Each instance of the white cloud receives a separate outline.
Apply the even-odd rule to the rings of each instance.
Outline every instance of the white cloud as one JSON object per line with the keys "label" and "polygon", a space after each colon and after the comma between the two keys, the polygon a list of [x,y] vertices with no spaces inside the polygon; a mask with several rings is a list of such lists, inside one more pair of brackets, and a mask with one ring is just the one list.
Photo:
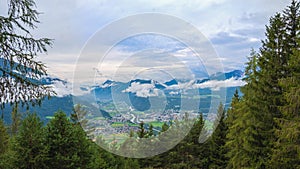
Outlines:
{"label": "white cloud", "polygon": [[231,79],[227,79],[223,81],[214,80],[210,80],[200,84],[194,84],[193,87],[196,88],[211,88],[213,90],[220,90],[220,88],[233,87],[237,87],[244,86],[246,83],[244,81],[240,79],[230,78]]}
{"label": "white cloud", "polygon": [[[254,0],[250,1],[230,0],[213,0],[181,1],[170,0],[162,1],[150,1],[142,0],[132,1],[126,0],[117,2],[104,0],[66,0],[62,1],[56,0],[50,1],[36,1],[38,10],[43,13],[40,17],[41,24],[38,24],[38,28],[32,32],[39,37],[47,37],[55,39],[53,47],[49,49],[48,56],[41,58],[49,66],[49,70],[61,76],[71,79],[73,71],[70,67],[74,66],[76,59],[85,43],[96,31],[108,24],[123,17],[141,13],[150,12],[164,13],[181,18],[194,25],[206,36],[211,39],[221,32],[225,32],[245,37],[249,43],[242,46],[235,46],[237,42],[233,42],[228,37],[224,43],[216,47],[217,51],[222,58],[226,58],[225,67],[240,67],[241,63],[245,62],[245,56],[247,56],[251,47],[258,47],[260,40],[264,38],[264,33],[265,25],[268,24],[269,17],[280,11],[291,2],[288,0],[282,0],[278,1],[270,0]],[[4,15],[7,10],[7,0],[0,0],[0,14]],[[63,62],[65,66],[60,66],[59,71],[55,65],[62,65]],[[159,41],[148,41],[151,43],[159,43]],[[104,70],[112,68],[105,65]],[[120,28],[120,32],[127,28]],[[184,57],[184,59],[189,59],[189,57]],[[128,26],[133,24],[129,22]]]}
{"label": "white cloud", "polygon": [[159,94],[159,89],[156,89],[154,84],[153,83],[149,84],[141,84],[138,82],[134,82],[126,89],[122,91],[125,92],[129,92],[134,93],[137,95],[135,96],[142,97],[147,97],[158,96]]}
{"label": "white cloud", "polygon": [[189,80],[191,81],[185,82],[181,83],[183,82],[178,82],[178,84],[175,84],[167,87],[167,89],[172,90],[184,90],[189,89],[194,87],[192,87],[194,84],[194,80]]}
{"label": "white cloud", "polygon": [[70,83],[64,83],[61,81],[53,81],[53,84],[49,85],[50,86],[51,86],[56,93],[57,98],[58,97],[61,97],[72,94],[72,84]]}
{"label": "white cloud", "polygon": [[180,92],[172,91],[168,93],[171,95],[178,95],[179,93]]}
{"label": "white cloud", "polygon": [[209,88],[215,91],[220,90],[220,88],[234,87],[238,87],[243,86],[246,84],[242,79],[230,78],[231,79],[221,80],[223,81],[217,80],[211,80],[198,84],[194,82],[196,81],[191,81],[183,83],[179,83],[175,85],[168,86],[167,89],[172,90],[183,90],[202,88],[200,89]]}

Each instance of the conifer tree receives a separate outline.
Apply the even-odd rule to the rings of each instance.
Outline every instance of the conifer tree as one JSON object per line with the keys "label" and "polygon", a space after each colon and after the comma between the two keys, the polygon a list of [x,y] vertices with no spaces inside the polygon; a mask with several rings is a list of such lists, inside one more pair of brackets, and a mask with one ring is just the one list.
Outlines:
{"label": "conifer tree", "polygon": [[[283,95],[287,95],[285,87],[280,84],[280,79],[286,79],[292,76],[294,70],[290,70],[290,61],[293,54],[293,49],[300,50],[297,39],[299,35],[299,3],[293,0],[291,5],[282,14],[278,13],[270,19],[270,25],[266,27],[266,40],[264,40],[259,54],[252,53],[246,69],[246,79],[247,85],[241,88],[244,95],[236,107],[238,112],[236,118],[229,127],[228,140],[226,144],[229,151],[227,155],[230,159],[228,164],[228,168],[263,168],[267,167],[273,145],[278,149],[285,144],[278,144],[284,135],[276,134],[284,132],[283,126],[287,127],[291,125],[283,125],[282,121],[286,121],[284,111],[287,111],[282,108],[290,101]],[[274,155],[274,149],[272,159],[276,159]]]}
{"label": "conifer tree", "polygon": [[146,129],[144,127],[144,123],[143,120],[140,124],[138,133],[138,137],[141,138],[145,138],[145,137],[147,133]]}
{"label": "conifer tree", "polygon": [[228,150],[227,156],[229,159],[227,168],[261,168],[265,167],[265,162],[269,152],[268,145],[269,131],[271,127],[270,123],[271,119],[266,112],[261,111],[259,107],[263,108],[263,103],[259,102],[259,98],[261,98],[261,96],[257,89],[259,87],[258,82],[258,72],[257,59],[259,55],[253,51],[252,51],[246,68],[245,75],[246,76],[245,81],[248,83],[243,87],[241,89],[244,95],[242,99],[238,103],[234,105],[233,109],[235,110],[235,118],[229,127],[229,131],[227,137],[226,147]]}
{"label": "conifer tree", "polygon": [[274,146],[272,154],[272,158],[270,161],[270,165],[274,168],[281,168],[285,167],[292,168],[296,168],[300,167],[300,146],[299,142],[300,135],[299,131],[300,127],[299,122],[300,121],[299,117],[300,111],[299,113],[300,87],[300,80],[299,82],[300,74],[300,51],[299,53],[300,45],[300,2],[293,0],[290,6],[285,9],[283,13],[283,18],[285,25],[285,33],[286,48],[286,63],[284,66],[287,76],[280,77],[278,85],[282,88],[282,93],[281,97],[283,104],[278,106],[278,109],[282,111],[282,116],[275,118],[276,125],[275,132],[276,139],[274,143]]}
{"label": "conifer tree", "polygon": [[32,169],[47,168],[45,164],[47,151],[48,151],[48,147],[44,145],[45,133],[43,126],[43,124],[39,117],[34,113],[32,114],[27,114],[26,118],[23,120],[18,133],[15,140],[15,145],[13,149],[16,153],[16,165],[20,168],[28,169]]}
{"label": "conifer tree", "polygon": [[[108,153],[109,152],[106,152],[97,145],[94,142],[90,141],[89,151],[91,152],[91,156],[89,160],[92,161],[84,168],[94,169],[98,169],[102,168],[104,169],[109,168],[109,164],[111,160],[109,158],[105,158]],[[106,155],[103,155],[104,154]]]}
{"label": "conifer tree", "polygon": [[231,102],[230,106],[227,111],[226,116],[226,121],[225,119],[227,127],[230,126],[234,125],[232,124],[233,122],[236,118],[236,112],[237,114],[236,109],[237,107],[236,106],[239,102],[240,101],[240,97],[237,89],[236,89],[232,99]]}
{"label": "conifer tree", "polygon": [[70,117],[72,122],[76,124],[81,124],[79,125],[85,126],[87,125],[87,121],[88,120],[84,119],[87,113],[87,112],[83,107],[82,105],[78,104],[76,104],[73,108],[73,113],[71,113],[71,117]]}
{"label": "conifer tree", "polygon": [[16,159],[16,155],[14,151],[13,152],[11,147],[14,147],[14,145],[12,145],[12,138],[10,138],[6,127],[4,124],[3,119],[0,119],[0,168],[7,169],[15,169],[16,167],[15,163]]}
{"label": "conifer tree", "polygon": [[0,156],[6,152],[8,145],[9,137],[5,126],[2,119],[0,121]]}
{"label": "conifer tree", "polygon": [[47,166],[54,168],[85,168],[90,165],[90,160],[93,154],[89,150],[89,146],[90,146],[85,133],[80,126],[74,125],[69,121],[65,113],[60,111],[55,113],[54,118],[47,124],[46,131],[46,144],[49,148],[47,155],[48,159],[47,162]]}
{"label": "conifer tree", "polygon": [[35,8],[35,2],[32,0],[8,0],[8,11],[6,16],[0,16],[0,90],[0,109],[3,109],[5,104],[19,102],[35,105],[36,103],[40,104],[43,97],[51,95],[55,93],[51,87],[41,84],[40,80],[43,75],[46,75],[46,66],[41,62],[36,60],[36,56],[40,53],[44,53],[47,52],[47,47],[52,44],[52,40],[45,38],[35,38],[31,33],[32,30],[36,28],[39,22],[38,17],[40,13]]}
{"label": "conifer tree", "polygon": [[280,84],[285,90],[284,95],[283,95],[286,102],[284,106],[280,107],[283,113],[283,117],[276,119],[279,127],[275,132],[277,139],[275,143],[270,164],[274,168],[300,168],[300,53],[299,49],[294,49],[294,55],[291,56],[289,63],[289,67],[292,73],[292,76],[287,78],[281,79]]}
{"label": "conifer tree", "polygon": [[[172,126],[168,126],[167,123],[164,123],[166,127],[165,128],[166,130],[170,129],[176,133],[171,133],[173,134],[177,134],[181,131],[176,132],[176,128],[184,125],[188,126],[194,123],[194,124],[185,138],[178,143],[175,147],[168,151],[153,157],[149,157],[145,159],[139,159],[140,167],[147,168],[175,168],[173,169],[180,168],[207,168],[209,164],[208,163],[208,146],[203,143],[199,143],[199,136],[201,132],[206,133],[202,131],[206,129],[204,129],[204,120],[202,114],[200,114],[199,118],[194,120],[188,120],[184,119],[183,121],[176,120],[172,124]],[[162,132],[163,128],[162,128],[159,136],[168,133],[166,132]]]}
{"label": "conifer tree", "polygon": [[165,122],[164,123],[162,126],[161,132],[164,132],[168,130],[170,126]]}
{"label": "conifer tree", "polygon": [[154,136],[154,133],[153,126],[154,125],[150,124],[148,134],[149,137]]}
{"label": "conifer tree", "polygon": [[198,119],[196,119],[196,121],[184,119],[184,121],[180,122],[181,124],[182,125],[188,123],[194,122],[194,124],[190,130],[190,131],[182,141],[172,149],[168,152],[168,158],[167,156],[168,161],[167,165],[164,167],[177,168],[207,168],[209,164],[208,163],[208,146],[203,145],[206,143],[199,143],[199,136],[201,132],[205,134],[204,130],[206,130],[204,127],[204,121],[203,116],[204,115],[200,114]]}
{"label": "conifer tree", "polygon": [[291,5],[286,8],[283,12],[284,21],[286,25],[285,34],[286,32],[286,41],[287,41],[286,45],[287,55],[288,53],[291,57],[293,54],[293,50],[300,46],[299,45],[299,39],[300,21],[300,13],[299,9],[300,7],[300,3],[296,0],[292,0]]}
{"label": "conifer tree", "polygon": [[19,112],[18,107],[18,103],[16,103],[13,105],[13,109],[11,115],[12,120],[11,127],[10,131],[12,135],[15,135],[17,132],[21,122],[21,114]]}
{"label": "conifer tree", "polygon": [[227,164],[227,159],[225,155],[226,153],[225,147],[226,137],[228,130],[227,126],[225,122],[225,118],[226,112],[222,103],[221,102],[218,108],[218,123],[216,128],[209,141],[208,140],[209,150],[209,154],[210,152],[209,159],[209,168],[217,168],[221,169],[226,168]]}
{"label": "conifer tree", "polygon": [[279,112],[278,106],[281,106],[283,104],[281,99],[282,94],[282,90],[278,83],[278,80],[287,76],[286,68],[288,57],[287,50],[286,46],[287,46],[285,27],[284,18],[283,20],[282,14],[278,13],[273,17],[271,17],[270,21],[270,25],[266,29],[266,40],[264,40],[260,51],[261,54],[258,60],[259,72],[258,80],[259,84],[257,89],[262,96],[258,98],[260,102],[264,103],[265,106],[260,108],[266,113],[270,113],[274,117],[280,117],[281,115],[280,110]]}

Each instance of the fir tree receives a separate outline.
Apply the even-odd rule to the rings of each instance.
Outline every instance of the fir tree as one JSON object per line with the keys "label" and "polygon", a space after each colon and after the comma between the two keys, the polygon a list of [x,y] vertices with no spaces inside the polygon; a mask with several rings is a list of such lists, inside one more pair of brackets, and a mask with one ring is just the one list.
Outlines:
{"label": "fir tree", "polygon": [[199,136],[201,132],[206,133],[202,131],[207,129],[204,128],[204,120],[202,115],[201,113],[199,117],[196,121],[192,120],[190,121],[186,119],[180,123],[184,124],[194,122],[194,124],[190,130],[190,131],[182,141],[172,149],[168,152],[168,163],[163,167],[178,168],[203,168],[208,167],[208,146],[205,146],[205,143],[199,143]]}
{"label": "fir tree", "polygon": [[285,34],[286,32],[286,42],[287,40],[286,46],[287,44],[286,50],[288,50],[287,55],[288,53],[291,57],[292,56],[293,50],[300,46],[299,45],[299,39],[300,21],[300,14],[299,7],[300,9],[300,4],[298,1],[294,0],[292,0],[291,5],[286,8],[283,12],[284,21],[286,25]]}
{"label": "fir tree", "polygon": [[267,39],[263,41],[262,49],[261,47],[260,51],[261,55],[258,60],[259,71],[258,80],[259,84],[257,89],[260,94],[259,101],[265,105],[264,107],[261,107],[264,113],[270,113],[274,117],[279,117],[282,115],[277,107],[283,104],[281,99],[282,94],[282,90],[278,83],[278,79],[286,77],[287,75],[286,67],[288,58],[286,46],[287,46],[287,42],[285,41],[286,35],[285,28],[285,24],[282,15],[279,13],[270,19],[270,25],[266,29],[266,35]]}
{"label": "fir tree", "polygon": [[11,114],[12,122],[11,127],[11,131],[10,131],[12,135],[15,135],[17,132],[21,122],[21,114],[19,112],[18,107],[18,103],[16,103],[15,105],[14,103],[13,109]]}
{"label": "fir tree", "polygon": [[85,117],[87,113],[87,111],[81,106],[83,105],[77,104],[73,107],[73,113],[71,113],[71,117],[70,118],[72,122],[76,124],[76,123],[82,125],[82,126],[86,126],[87,124],[87,119],[86,121]]}
{"label": "fir tree", "polygon": [[270,150],[269,151],[268,145],[269,131],[272,126],[271,125],[272,119],[267,112],[261,111],[264,106],[259,100],[262,96],[257,92],[259,87],[258,82],[258,69],[257,62],[258,54],[252,51],[250,56],[247,65],[245,73],[246,76],[245,81],[248,83],[243,87],[241,89],[244,94],[242,99],[236,104],[232,108],[235,112],[234,111],[235,116],[229,127],[229,130],[227,136],[228,141],[226,143],[226,147],[228,150],[227,156],[229,159],[227,168],[263,168],[265,165],[266,159]]}
{"label": "fir tree", "polygon": [[15,163],[16,159],[16,155],[14,151],[11,150],[14,145],[12,145],[12,139],[10,138],[5,125],[4,124],[2,119],[0,119],[0,168],[3,169],[15,169],[16,167]]}
{"label": "fir tree", "polygon": [[47,151],[48,151],[48,147],[44,145],[45,138],[43,124],[38,116],[34,113],[32,114],[28,114],[26,118],[23,120],[18,133],[15,140],[15,145],[13,149],[16,153],[16,165],[20,168],[28,169],[32,169],[47,168],[45,164]]}
{"label": "fir tree", "polygon": [[300,82],[299,80],[300,76],[300,54],[299,50],[300,46],[300,39],[299,35],[300,29],[300,2],[293,0],[290,6],[285,9],[283,13],[283,19],[285,23],[285,27],[286,33],[285,37],[286,45],[286,62],[287,62],[284,66],[287,76],[280,77],[278,85],[282,88],[282,93],[281,97],[284,104],[279,105],[278,109],[282,111],[282,116],[275,118],[276,125],[275,132],[276,139],[274,145],[272,156],[272,158],[270,161],[270,165],[274,168],[281,168],[285,167],[292,168],[300,168],[300,146],[299,142],[300,135],[299,131],[300,127],[299,123],[300,119],[299,118]]}
{"label": "fir tree", "polygon": [[170,126],[165,122],[164,123],[162,126],[161,132],[164,132],[168,130]]}
{"label": "fir tree", "polygon": [[[216,128],[209,141],[208,142],[210,155],[209,156],[209,168],[219,168],[221,169],[226,168],[227,164],[227,158],[225,157],[226,151],[225,147],[226,137],[228,130],[227,126],[225,122],[225,114],[226,112],[222,103],[221,102],[218,108],[218,123]],[[236,92],[235,96],[237,94]]]}
{"label": "fir tree", "polygon": [[297,49],[294,50],[294,55],[291,56],[289,63],[291,72],[292,72],[292,76],[287,78],[281,79],[280,83],[284,90],[285,88],[284,97],[286,104],[280,108],[283,113],[283,117],[276,119],[277,124],[278,122],[279,128],[275,132],[278,139],[276,140],[273,151],[272,158],[270,162],[270,166],[274,168],[300,168],[300,51]]}
{"label": "fir tree", "polygon": [[9,137],[5,126],[2,119],[1,121],[0,119],[0,155],[4,154],[6,152],[8,145]]}
{"label": "fir tree", "polygon": [[[241,88],[244,95],[236,107],[238,112],[236,118],[229,127],[228,140],[226,144],[229,150],[228,157],[230,158],[228,168],[264,168],[268,165],[268,161],[274,145],[278,148],[286,144],[279,144],[280,140],[284,140],[284,134],[275,134],[288,132],[282,132],[291,126],[289,119],[286,124],[281,121],[286,121],[283,107],[289,102],[289,99],[284,99],[286,94],[284,86],[280,85],[280,79],[289,79],[293,71],[290,67],[290,61],[293,54],[293,48],[299,50],[297,38],[299,34],[299,2],[292,1],[292,5],[285,10],[283,14],[278,13],[270,19],[270,25],[266,27],[266,40],[264,40],[259,54],[252,53],[246,69],[246,79],[247,85]],[[272,160],[276,157],[273,152]],[[286,129],[282,128],[287,127]]]}
{"label": "fir tree", "polygon": [[47,47],[51,45],[52,41],[47,38],[42,38],[38,39],[33,37],[30,30],[37,28],[38,18],[39,13],[35,8],[35,2],[32,0],[8,0],[8,11],[7,16],[0,16],[0,65],[0,109],[4,108],[5,103],[9,103],[22,102],[22,104],[31,102],[33,106],[37,103],[40,104],[43,97],[48,96],[55,93],[51,88],[51,87],[44,85],[40,82],[41,77],[46,74],[46,66],[41,62],[36,60],[36,56],[40,53],[44,53],[47,52]]}
{"label": "fir tree", "polygon": [[90,159],[91,162],[86,166],[86,168],[95,169],[102,169],[109,168],[108,163],[106,161],[101,155],[100,151],[105,151],[103,150],[99,150],[99,148],[96,144],[94,147],[92,142],[90,148],[89,146],[89,151],[91,151],[92,155]]}
{"label": "fir tree", "polygon": [[60,111],[55,113],[54,118],[47,124],[46,131],[46,144],[49,148],[47,155],[48,159],[47,166],[54,168],[86,168],[90,163],[91,156],[93,155],[89,148],[89,143],[86,137],[86,135],[82,128],[76,125],[75,126],[68,120],[66,114]]}
{"label": "fir tree", "polygon": [[147,133],[146,129],[144,127],[144,123],[143,120],[140,124],[138,133],[138,137],[141,138],[145,138],[145,137]]}
{"label": "fir tree", "polygon": [[148,137],[154,136],[154,133],[153,126],[154,125],[150,124],[148,133]]}
{"label": "fir tree", "polygon": [[233,97],[231,101],[230,107],[228,109],[226,115],[226,125],[228,126],[232,126],[233,124],[233,122],[236,118],[236,112],[237,114],[236,109],[237,107],[236,106],[239,102],[240,101],[240,97],[237,89],[236,89]]}

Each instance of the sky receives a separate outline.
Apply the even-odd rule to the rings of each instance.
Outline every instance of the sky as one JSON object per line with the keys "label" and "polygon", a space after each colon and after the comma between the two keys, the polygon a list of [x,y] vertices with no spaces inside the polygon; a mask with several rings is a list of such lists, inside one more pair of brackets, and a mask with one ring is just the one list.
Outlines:
{"label": "sky", "polygon": [[[224,71],[228,71],[236,69],[243,69],[251,48],[258,50],[264,37],[265,27],[268,23],[270,17],[276,13],[282,11],[290,2],[290,0],[253,0],[249,1],[233,0],[197,0],[178,1],[174,0],[156,1],[137,0],[133,1],[126,0],[122,1],[94,0],[40,0],[36,2],[38,11],[42,12],[39,19],[38,29],[31,31],[35,37],[47,37],[55,40],[51,49],[49,48],[47,54],[40,55],[37,57],[47,65],[49,74],[70,81],[72,81],[77,59],[85,56],[82,56],[87,46],[97,50],[102,43],[94,43],[92,47],[88,46],[93,38],[97,40],[99,31],[122,18],[145,13],[153,13],[166,14],[180,19],[196,27],[206,39],[206,43],[211,45],[214,49],[218,58],[223,67]],[[205,74],[205,68],[212,67],[219,67],[219,65],[206,65],[201,58],[198,61],[190,47],[168,35],[148,34],[146,33],[142,35],[132,35],[113,45],[105,58],[99,61],[98,66],[92,66],[91,62],[84,62],[86,68],[93,72],[92,76],[101,76],[102,80],[105,78],[127,79],[126,74],[131,78],[143,75],[144,78],[151,75],[158,77],[179,75],[177,77],[184,77],[190,74],[189,69],[194,72],[200,72]],[[128,22],[128,24],[113,30],[111,34],[120,34],[134,24],[134,22]],[[7,0],[0,0],[0,15],[6,15],[7,9]],[[152,75],[153,71],[157,74]],[[101,39],[105,42],[107,39]]]}

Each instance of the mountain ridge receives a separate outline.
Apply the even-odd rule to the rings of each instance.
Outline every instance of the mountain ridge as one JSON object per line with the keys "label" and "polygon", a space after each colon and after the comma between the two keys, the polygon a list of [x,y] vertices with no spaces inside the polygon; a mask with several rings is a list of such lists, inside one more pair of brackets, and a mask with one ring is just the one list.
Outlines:
{"label": "mountain ridge", "polygon": [[[91,94],[99,101],[108,101],[112,100],[112,92],[116,92],[118,94],[125,97],[127,94],[131,103],[138,105],[137,109],[142,111],[150,107],[149,102],[146,97],[143,98],[137,95],[138,90],[136,90],[125,92],[126,89],[133,86],[134,83],[137,86],[141,85],[140,90],[152,93],[154,98],[157,91],[163,91],[167,98],[169,96],[168,102],[174,101],[174,98],[180,96],[178,92],[181,86],[184,82],[177,81],[176,79],[172,79],[163,83],[158,82],[153,80],[138,79],[132,80],[126,83],[118,82],[109,79],[100,85],[93,86],[86,87],[80,88],[85,92]],[[54,96],[49,100],[46,99],[42,101],[42,107],[29,107],[30,112],[36,112],[40,114],[43,121],[47,121],[49,116],[53,115],[55,111],[62,110],[69,114],[72,112],[73,106],[73,96],[71,92],[73,90],[70,88],[71,84],[67,81],[56,77],[45,77],[41,80],[43,84],[48,85],[52,85],[59,92],[65,92],[58,95],[59,96]],[[200,84],[204,84],[219,79],[223,75],[225,80],[231,79],[240,80],[243,76],[242,70],[235,70],[221,74],[217,74],[213,76],[209,79],[199,79],[193,81],[193,85]],[[11,106],[7,105],[3,111],[5,120],[6,123],[10,123]],[[229,87],[227,90],[227,99],[231,99],[232,96],[235,89],[240,87]],[[212,92],[204,88],[199,88],[199,93],[202,94],[208,95]],[[20,112],[26,112],[25,108],[20,108]],[[169,87],[180,87],[176,90]],[[170,108],[177,107],[171,104]],[[176,103],[180,103],[180,101],[175,101]],[[146,108],[142,105],[145,103]],[[226,100],[226,104],[230,104]]]}

